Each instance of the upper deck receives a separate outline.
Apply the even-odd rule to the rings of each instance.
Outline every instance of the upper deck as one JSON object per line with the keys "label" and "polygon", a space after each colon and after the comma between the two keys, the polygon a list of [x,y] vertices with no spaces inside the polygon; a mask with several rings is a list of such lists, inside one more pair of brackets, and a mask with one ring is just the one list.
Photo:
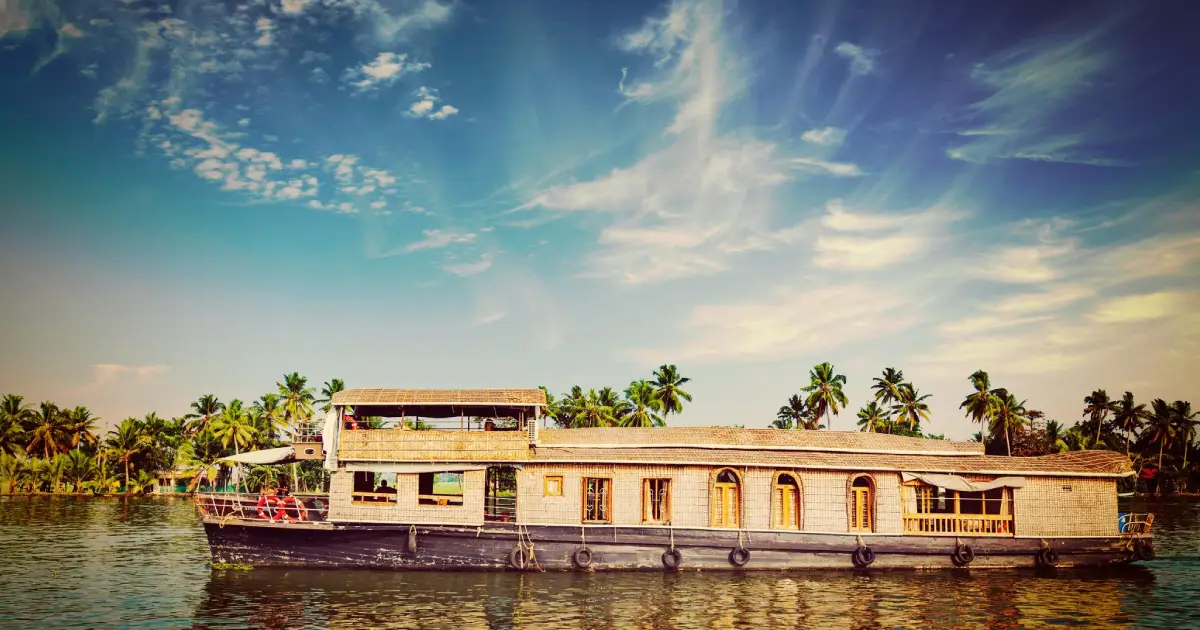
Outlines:
{"label": "upper deck", "polygon": [[983,444],[850,431],[820,431],[702,427],[541,429],[547,409],[546,393],[540,389],[432,390],[362,389],[341,391],[332,398],[337,413],[336,436],[325,445],[334,449],[338,463],[508,463],[535,462],[800,467],[834,470],[862,470],[1103,477],[1121,477],[1132,473],[1130,461],[1119,453],[1091,451],[1032,457],[985,456]]}

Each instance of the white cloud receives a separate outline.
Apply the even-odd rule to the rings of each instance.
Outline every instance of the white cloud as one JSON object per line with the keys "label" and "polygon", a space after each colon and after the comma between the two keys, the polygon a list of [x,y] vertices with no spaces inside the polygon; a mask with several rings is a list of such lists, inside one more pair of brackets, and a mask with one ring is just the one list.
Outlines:
{"label": "white cloud", "polygon": [[840,42],[835,49],[835,53],[840,56],[851,61],[851,73],[858,75],[867,75],[872,73],[876,67],[876,58],[879,54],[877,50],[866,49],[854,44],[847,42]]}
{"label": "white cloud", "polygon": [[63,24],[63,25],[59,30],[59,34],[64,37],[73,38],[80,38],[84,37],[85,33],[73,24],[68,22]]}
{"label": "white cloud", "polygon": [[302,54],[299,63],[302,65],[306,65],[319,63],[331,60],[331,56],[325,53],[311,50],[305,50]]}
{"label": "white cloud", "polygon": [[303,12],[308,6],[312,0],[282,0],[282,5],[281,9],[283,14],[288,15],[297,15]]}
{"label": "white cloud", "polygon": [[1152,293],[1118,297],[1103,302],[1088,316],[1092,321],[1100,323],[1124,323],[1141,322],[1160,319],[1183,312],[1190,304],[1195,306],[1197,294],[1174,291],[1165,291]]}
{"label": "white cloud", "polygon": [[827,203],[827,213],[820,222],[824,230],[818,231],[813,248],[815,253],[813,263],[817,268],[849,270],[866,270],[890,267],[942,249],[940,242],[951,224],[963,215],[940,206],[914,213],[876,214],[846,210],[841,200],[836,199]]}
{"label": "white cloud", "polygon": [[399,250],[404,253],[410,253],[423,250],[441,248],[455,244],[473,243],[478,236],[474,233],[469,233],[453,231],[445,231],[437,229],[423,231],[424,238],[420,241],[412,242]]}
{"label": "white cloud", "polygon": [[375,37],[380,43],[387,44],[405,39],[416,31],[427,30],[448,22],[453,14],[453,4],[449,2],[439,2],[435,0],[426,0],[408,3],[412,10],[396,13],[389,10],[378,0],[341,0],[332,6],[349,8],[363,22],[373,27]]}
{"label": "white cloud", "polygon": [[81,391],[90,391],[113,385],[125,377],[132,377],[137,380],[144,380],[163,374],[169,366],[159,364],[155,365],[131,366],[119,364],[97,364],[92,366],[93,375],[92,382],[81,389]]}
{"label": "white cloud", "polygon": [[846,130],[834,127],[828,126],[823,128],[809,130],[804,132],[801,137],[803,141],[822,146],[838,146],[843,142],[846,135]]}
{"label": "white cloud", "polygon": [[444,105],[438,108],[436,104],[441,100],[436,90],[422,86],[413,93],[416,99],[404,115],[416,118],[426,118],[436,120],[442,120],[458,113],[458,109],[450,105]]}
{"label": "white cloud", "polygon": [[829,162],[812,158],[807,158],[797,157],[790,161],[791,165],[799,170],[823,172],[839,177],[858,177],[864,175],[857,165],[850,163]]}
{"label": "white cloud", "polygon": [[493,264],[493,260],[490,253],[484,253],[478,261],[470,263],[462,263],[443,266],[443,269],[448,272],[461,277],[467,277],[477,275],[486,271],[491,268]]}
{"label": "white cloud", "polygon": [[263,17],[258,19],[255,26],[259,36],[254,45],[261,47],[265,47],[270,45],[273,40],[274,25],[273,21],[268,18]]}
{"label": "white cloud", "polygon": [[390,52],[381,52],[373,60],[357,68],[348,68],[343,74],[343,80],[359,91],[367,91],[393,83],[403,75],[419,72],[429,68],[431,64],[420,62],[410,62],[407,55]]}

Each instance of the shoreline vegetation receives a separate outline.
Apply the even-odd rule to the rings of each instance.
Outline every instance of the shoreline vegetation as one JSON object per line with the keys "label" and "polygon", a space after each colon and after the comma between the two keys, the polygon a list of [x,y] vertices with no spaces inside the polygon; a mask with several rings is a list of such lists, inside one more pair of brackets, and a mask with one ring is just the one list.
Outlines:
{"label": "shoreline vegetation", "polygon": [[[190,404],[190,413],[166,420],[153,411],[141,418],[127,417],[101,437],[98,433],[99,420],[85,407],[65,408],[46,400],[35,406],[14,393],[0,399],[0,493],[103,496],[147,494],[161,485],[186,494],[201,488],[230,488],[256,492],[267,485],[280,484],[300,493],[326,490],[330,477],[320,461],[308,460],[287,465],[250,466],[235,480],[219,460],[242,452],[283,446],[314,421],[316,412],[329,412],[333,395],[346,388],[343,379],[328,379],[317,392],[305,377],[294,371],[275,383],[275,388],[248,404],[236,398],[224,403],[215,394],[204,394]],[[981,427],[971,440],[983,443],[988,455],[1032,456],[1069,451],[1102,449],[1126,453],[1140,475],[1121,481],[1122,492],[1200,496],[1195,439],[1200,420],[1188,401],[1138,403],[1131,391],[1114,400],[1101,388],[1083,397],[1080,418],[1070,426],[1050,418],[1004,387],[993,387],[987,372],[979,369],[967,377],[972,390],[958,406],[967,418]],[[693,401],[689,382],[674,364],[663,364],[647,379],[634,380],[619,393],[614,387],[588,388],[576,385],[557,398],[547,391],[548,421],[561,428],[604,427],[659,427]],[[924,394],[896,368],[888,367],[872,380],[870,395],[854,416],[860,431],[939,439],[946,436],[926,434],[922,425],[930,420],[929,394]],[[782,404],[769,428],[780,430],[848,430],[838,416],[851,406],[845,391],[847,378],[826,361],[809,370],[808,382]],[[429,429],[418,420],[409,424],[416,429]]]}

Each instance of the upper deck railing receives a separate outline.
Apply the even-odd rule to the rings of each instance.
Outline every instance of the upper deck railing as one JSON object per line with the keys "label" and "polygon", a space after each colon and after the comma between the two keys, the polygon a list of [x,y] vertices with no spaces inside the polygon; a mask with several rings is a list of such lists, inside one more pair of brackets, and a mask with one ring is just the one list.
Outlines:
{"label": "upper deck railing", "polygon": [[278,522],[324,522],[328,516],[329,497],[325,495],[299,494],[291,494],[281,497],[264,494],[196,492],[192,500],[202,515],[218,518]]}
{"label": "upper deck railing", "polygon": [[339,436],[338,458],[345,461],[444,461],[453,460],[487,462],[525,461],[529,459],[530,453],[528,434],[524,431],[465,431],[391,429],[371,429],[343,430]]}

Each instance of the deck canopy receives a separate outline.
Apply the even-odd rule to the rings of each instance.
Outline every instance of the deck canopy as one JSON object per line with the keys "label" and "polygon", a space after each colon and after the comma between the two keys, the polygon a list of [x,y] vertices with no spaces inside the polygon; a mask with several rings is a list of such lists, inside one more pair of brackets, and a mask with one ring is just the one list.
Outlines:
{"label": "deck canopy", "polygon": [[247,464],[264,465],[295,461],[295,455],[293,446],[286,446],[277,448],[254,451],[250,451],[223,458],[219,461],[230,463],[240,463]]}
{"label": "deck canopy", "polygon": [[462,416],[507,418],[528,417],[534,415],[535,409],[547,407],[547,399],[543,389],[456,389],[434,390],[398,389],[350,389],[333,394],[333,405],[353,407],[360,416],[446,418]]}

